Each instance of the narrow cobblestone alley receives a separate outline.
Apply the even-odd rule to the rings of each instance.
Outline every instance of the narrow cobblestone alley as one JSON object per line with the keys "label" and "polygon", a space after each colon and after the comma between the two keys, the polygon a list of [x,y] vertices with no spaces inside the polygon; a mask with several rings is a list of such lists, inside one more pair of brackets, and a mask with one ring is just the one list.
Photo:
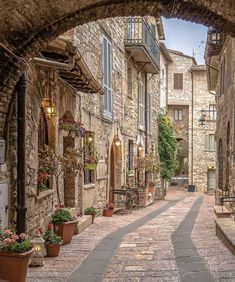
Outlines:
{"label": "narrow cobblestone alley", "polygon": [[127,215],[115,215],[111,218],[101,217],[96,218],[95,223],[81,234],[74,237],[72,244],[62,247],[61,255],[57,258],[47,258],[44,268],[31,268],[28,275],[28,281],[77,281],[81,282],[98,281],[108,282],[123,281],[191,281],[235,281],[235,259],[231,252],[226,248],[216,236],[213,218],[213,207],[214,197],[195,193],[188,193],[176,191],[171,191],[167,197],[167,201],[159,201],[144,209],[134,211]]}

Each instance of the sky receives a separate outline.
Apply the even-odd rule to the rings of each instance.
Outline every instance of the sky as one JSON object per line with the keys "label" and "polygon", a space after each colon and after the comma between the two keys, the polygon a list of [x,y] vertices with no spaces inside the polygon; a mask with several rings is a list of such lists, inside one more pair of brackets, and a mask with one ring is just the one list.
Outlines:
{"label": "sky", "polygon": [[167,19],[163,18],[163,24],[165,35],[165,40],[164,42],[167,48],[177,50],[182,52],[187,55],[195,57],[198,64],[204,64],[204,54],[205,44],[207,36],[207,27],[197,24],[189,22],[183,20],[171,19]]}

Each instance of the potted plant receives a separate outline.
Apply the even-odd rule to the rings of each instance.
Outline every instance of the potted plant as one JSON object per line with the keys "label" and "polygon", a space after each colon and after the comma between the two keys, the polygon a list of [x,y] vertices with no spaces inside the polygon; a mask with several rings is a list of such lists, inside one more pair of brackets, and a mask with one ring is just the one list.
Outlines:
{"label": "potted plant", "polygon": [[95,214],[96,216],[97,212],[96,208],[92,207],[87,207],[89,208],[86,208],[84,212],[86,216],[87,215],[91,215],[92,217],[92,224],[94,222]]}
{"label": "potted plant", "polygon": [[112,217],[113,213],[113,211],[114,207],[115,207],[113,202],[110,202],[106,205],[108,206],[104,209],[103,210],[103,216],[108,217]]}
{"label": "potted plant", "polygon": [[52,222],[54,226],[54,230],[56,234],[60,235],[63,241],[63,244],[67,244],[71,242],[73,234],[75,233],[75,229],[77,222],[77,220],[73,217],[69,211],[61,208],[60,208],[56,210],[52,216],[52,218],[51,222]]}
{"label": "potted plant", "polygon": [[56,151],[56,149],[52,147],[46,146],[45,146],[44,150],[40,150],[39,165],[39,171],[43,171],[45,175],[46,174],[55,177],[55,182],[58,204],[60,206],[61,206],[61,202],[59,184],[59,180],[62,174],[63,175],[76,175],[80,172],[81,172],[83,168],[82,155],[82,149],[74,149],[70,148],[65,151],[63,155]]}
{"label": "potted plant", "polygon": [[70,119],[64,118],[60,118],[59,121],[59,129],[63,129],[63,130],[71,132],[75,132],[75,135],[78,136],[84,137],[85,133],[85,129],[83,124],[79,121],[75,121]]}
{"label": "potted plant", "polygon": [[16,234],[14,230],[8,229],[4,231],[0,231],[0,280],[9,281],[20,282],[24,282],[26,279],[29,262],[34,250],[32,246],[32,242],[28,238],[26,234],[22,233],[19,235]]}
{"label": "potted plant", "polygon": [[43,238],[45,241],[46,250],[48,258],[49,257],[55,257],[59,255],[60,249],[61,244],[62,246],[63,241],[59,235],[55,233],[54,234],[53,225],[52,223],[49,223],[45,232],[43,236]]}

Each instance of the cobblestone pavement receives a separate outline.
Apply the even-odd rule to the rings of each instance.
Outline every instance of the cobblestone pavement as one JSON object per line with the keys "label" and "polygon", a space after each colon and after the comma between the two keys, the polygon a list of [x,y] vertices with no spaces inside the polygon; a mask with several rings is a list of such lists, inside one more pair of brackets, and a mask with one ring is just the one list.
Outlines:
{"label": "cobblestone pavement", "polygon": [[[86,258],[95,253],[97,249],[105,254],[105,250],[102,250],[102,240],[108,235],[114,232],[121,233],[124,227],[128,228],[130,226],[135,227],[135,222],[139,220],[140,224],[136,229],[132,230],[127,234],[122,233],[121,242],[117,242],[113,237],[114,254],[109,263],[102,266],[102,271],[105,273],[102,280],[95,275],[92,280],[69,280],[72,281],[85,282],[96,281],[111,282],[116,281],[120,282],[129,281],[160,281],[180,281],[180,276],[174,253],[174,249],[171,236],[185,217],[192,207],[195,201],[200,195],[196,193],[174,192],[169,193],[166,201],[159,201],[144,209],[136,210],[132,214],[124,215],[115,215],[111,218],[100,217],[95,219],[96,222],[79,235],[74,236],[71,244],[63,246],[60,256],[56,258],[46,258],[45,266],[42,268],[29,268],[28,281],[42,282],[43,281],[67,281],[73,270],[81,265],[77,270],[81,269],[86,263]],[[222,244],[216,236],[213,220],[213,196],[204,196],[202,206],[193,229],[192,238],[198,252],[208,266],[216,281],[235,281],[234,274],[235,264],[235,260],[232,254]],[[158,214],[154,219],[146,219],[146,222],[141,222],[140,220],[157,209],[166,207],[166,205],[170,205],[167,209]],[[87,271],[92,274],[97,274],[97,268],[95,267]],[[171,200],[179,200],[174,202]]]}

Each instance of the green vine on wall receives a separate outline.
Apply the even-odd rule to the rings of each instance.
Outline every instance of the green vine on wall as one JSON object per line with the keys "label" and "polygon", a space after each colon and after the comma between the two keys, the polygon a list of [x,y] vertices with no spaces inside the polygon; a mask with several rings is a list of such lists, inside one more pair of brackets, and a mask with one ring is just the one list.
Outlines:
{"label": "green vine on wall", "polygon": [[160,173],[161,177],[165,180],[170,180],[170,178],[174,175],[176,168],[177,170],[178,163],[176,159],[177,147],[177,141],[174,135],[172,127],[170,121],[169,117],[165,114],[160,113],[158,117],[159,136],[158,139],[158,146],[160,162]]}

